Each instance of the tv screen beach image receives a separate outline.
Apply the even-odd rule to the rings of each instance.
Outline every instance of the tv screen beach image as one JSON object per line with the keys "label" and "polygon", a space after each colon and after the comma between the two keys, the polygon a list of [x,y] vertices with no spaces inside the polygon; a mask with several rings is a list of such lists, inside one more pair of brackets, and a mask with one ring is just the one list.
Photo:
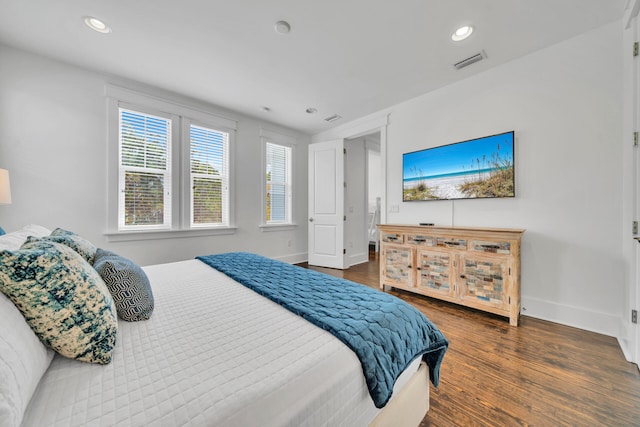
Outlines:
{"label": "tv screen beach image", "polygon": [[515,197],[514,174],[514,132],[500,134],[409,153],[403,154],[403,201],[434,200],[445,200],[473,198]]}

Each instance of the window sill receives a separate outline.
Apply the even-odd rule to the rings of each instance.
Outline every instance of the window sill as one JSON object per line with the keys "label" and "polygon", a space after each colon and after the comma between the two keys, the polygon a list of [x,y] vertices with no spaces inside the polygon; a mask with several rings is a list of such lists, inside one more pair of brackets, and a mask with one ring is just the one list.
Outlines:
{"label": "window sill", "polygon": [[258,227],[260,228],[262,232],[283,231],[293,230],[297,228],[297,224],[289,223],[291,224],[262,224]]}
{"label": "window sill", "polygon": [[200,237],[218,235],[225,235],[234,234],[238,227],[220,227],[218,228],[188,229],[178,230],[165,230],[143,231],[115,232],[110,232],[104,233],[108,241],[118,242],[123,241],[129,241],[152,240],[177,238],[192,237]]}

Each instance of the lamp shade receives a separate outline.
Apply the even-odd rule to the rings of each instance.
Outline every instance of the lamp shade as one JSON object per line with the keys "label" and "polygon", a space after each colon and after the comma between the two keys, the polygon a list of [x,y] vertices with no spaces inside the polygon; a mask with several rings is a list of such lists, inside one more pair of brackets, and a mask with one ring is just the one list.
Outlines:
{"label": "lamp shade", "polygon": [[12,201],[11,196],[11,192],[10,185],[9,174],[8,170],[0,169],[0,204],[11,204]]}

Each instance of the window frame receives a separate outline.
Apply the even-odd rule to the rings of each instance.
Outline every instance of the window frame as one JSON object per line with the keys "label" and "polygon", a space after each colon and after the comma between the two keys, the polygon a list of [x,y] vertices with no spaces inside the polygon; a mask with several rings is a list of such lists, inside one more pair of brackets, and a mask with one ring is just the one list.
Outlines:
{"label": "window frame", "polygon": [[[210,112],[113,85],[107,84],[104,89],[107,101],[107,228],[104,234],[109,241],[149,240],[171,238],[232,234],[236,231],[235,221],[234,176],[234,146],[237,124],[236,120],[216,115]],[[162,117],[171,117],[171,122],[171,216],[170,229],[150,229],[120,230],[119,225],[120,131],[120,108]],[[190,184],[190,123],[228,133],[228,162],[229,166],[228,195],[228,224],[224,225],[191,227],[190,206],[191,191]]]}
{"label": "window frame", "polygon": [[[261,128],[260,132],[262,151],[262,162],[261,175],[262,179],[261,202],[262,220],[260,226],[261,231],[268,231],[287,230],[294,229],[298,225],[294,222],[295,214],[295,171],[294,165],[296,141],[294,137],[289,136],[273,131]],[[289,216],[288,221],[275,223],[267,222],[267,181],[266,177],[267,163],[267,143],[278,145],[290,148],[290,185],[289,183],[290,194],[288,198],[289,204],[288,210]]]}
{"label": "window frame", "polygon": [[[118,110],[118,230],[122,232],[137,232],[167,230],[171,229],[171,223],[173,214],[172,210],[173,184],[173,170],[172,166],[174,137],[173,124],[174,119],[172,116],[156,111],[138,109],[134,110],[123,105],[119,105]],[[165,182],[168,187],[163,189],[164,192],[169,191],[169,196],[165,194],[163,198],[164,209],[164,217],[168,219],[163,224],[141,225],[134,225],[128,226],[124,223],[125,219],[125,214],[121,215],[120,208],[125,202],[125,194],[123,187],[125,184],[125,176],[127,172],[153,173],[152,168],[132,166],[126,166],[122,164],[123,151],[121,145],[122,139],[121,112],[126,111],[135,114],[149,116],[165,120],[168,122],[169,131],[167,135],[166,162],[166,171],[163,173]],[[161,173],[159,169],[154,173]]]}
{"label": "window frame", "polygon": [[[233,130],[212,122],[187,118],[183,118],[182,123],[182,140],[188,142],[182,145],[182,156],[183,160],[182,167],[185,172],[183,175],[184,179],[182,190],[184,197],[181,205],[182,211],[182,215],[185,220],[183,226],[192,230],[220,230],[232,227],[234,215],[234,204],[232,200],[233,190],[233,183],[232,185],[234,159],[233,155],[234,139],[234,134]],[[224,191],[227,196],[227,213],[223,212],[223,218],[226,218],[226,222],[219,225],[194,225],[192,222],[192,199],[193,197],[191,185],[191,156],[190,152],[191,144],[190,136],[191,125],[228,134],[227,149],[227,187]]]}

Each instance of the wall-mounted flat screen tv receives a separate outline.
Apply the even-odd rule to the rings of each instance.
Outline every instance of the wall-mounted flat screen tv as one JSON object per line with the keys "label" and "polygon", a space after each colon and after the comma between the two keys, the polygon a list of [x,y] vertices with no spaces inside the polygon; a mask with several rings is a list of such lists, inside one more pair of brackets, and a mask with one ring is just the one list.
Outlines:
{"label": "wall-mounted flat screen tv", "polygon": [[514,154],[514,131],[499,134],[403,154],[403,201],[446,200],[481,198],[515,197]]}

